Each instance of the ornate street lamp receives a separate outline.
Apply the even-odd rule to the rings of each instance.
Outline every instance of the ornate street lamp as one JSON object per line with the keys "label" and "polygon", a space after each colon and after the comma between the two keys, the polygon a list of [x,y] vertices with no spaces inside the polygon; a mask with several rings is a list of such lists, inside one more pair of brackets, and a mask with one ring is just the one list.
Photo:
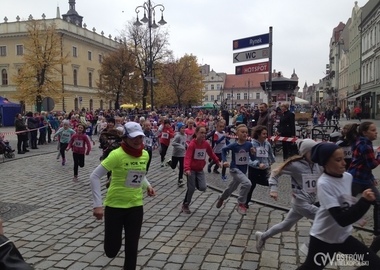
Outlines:
{"label": "ornate street lamp", "polygon": [[[163,12],[166,8],[161,4],[157,4],[153,6],[150,0],[143,3],[143,5],[136,7],[135,11],[137,15],[136,23],[135,21],[134,26],[140,26],[144,23],[148,23],[149,35],[149,61],[148,65],[149,75],[148,77],[146,73],[145,79],[150,82],[151,106],[151,110],[154,111],[154,95],[153,84],[156,80],[153,75],[153,70],[154,62],[152,48],[152,28],[155,29],[159,27],[159,25],[163,25],[167,23],[163,17]],[[159,8],[161,12],[161,19],[156,25],[155,16],[155,8]],[[138,15],[141,8],[144,12],[144,16],[140,21]]]}

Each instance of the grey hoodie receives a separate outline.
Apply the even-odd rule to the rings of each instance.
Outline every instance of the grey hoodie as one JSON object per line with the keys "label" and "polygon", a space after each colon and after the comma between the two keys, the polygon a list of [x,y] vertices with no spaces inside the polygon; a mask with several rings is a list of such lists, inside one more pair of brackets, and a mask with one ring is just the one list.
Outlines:
{"label": "grey hoodie", "polygon": [[310,203],[314,203],[316,199],[316,193],[308,193],[303,187],[303,181],[302,176],[303,174],[310,175],[314,175],[318,178],[323,172],[323,168],[314,162],[312,166],[306,159],[296,161],[292,162],[285,166],[281,172],[276,175],[272,170],[269,180],[270,191],[277,192],[278,188],[278,180],[281,175],[287,175],[291,176],[291,183],[294,196],[299,197],[306,198]]}
{"label": "grey hoodie", "polygon": [[177,157],[183,157],[185,156],[186,148],[186,137],[185,133],[183,136],[179,131],[175,136],[172,142],[173,149],[172,152],[172,156]]}

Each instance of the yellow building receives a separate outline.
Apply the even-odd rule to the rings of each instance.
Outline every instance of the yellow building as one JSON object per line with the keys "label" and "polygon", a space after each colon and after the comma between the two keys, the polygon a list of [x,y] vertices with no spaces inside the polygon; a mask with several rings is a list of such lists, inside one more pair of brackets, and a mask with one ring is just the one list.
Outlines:
{"label": "yellow building", "polygon": [[[41,20],[45,20],[47,24],[54,23],[56,26],[57,32],[61,38],[61,48],[63,55],[68,54],[69,63],[62,67],[65,75],[61,79],[62,91],[64,98],[60,101],[55,102],[54,111],[70,111],[84,108],[89,110],[104,109],[109,109],[113,108],[113,101],[99,99],[97,95],[98,91],[97,82],[99,79],[99,73],[104,55],[116,49],[120,43],[110,35],[107,37],[102,33],[97,33],[95,28],[88,30],[86,24],[82,24],[83,17],[78,14],[75,9],[75,0],[69,0],[69,11],[61,17],[58,7],[56,19],[46,19],[43,14]],[[16,21],[10,23],[6,17],[3,23],[0,23],[0,96],[6,97],[13,102],[17,102],[11,97],[16,91],[16,86],[12,80],[23,63],[24,44],[27,37],[27,21],[23,21],[17,16]],[[24,110],[29,111],[35,111],[35,104],[26,104]],[[29,20],[36,19],[30,16]]]}

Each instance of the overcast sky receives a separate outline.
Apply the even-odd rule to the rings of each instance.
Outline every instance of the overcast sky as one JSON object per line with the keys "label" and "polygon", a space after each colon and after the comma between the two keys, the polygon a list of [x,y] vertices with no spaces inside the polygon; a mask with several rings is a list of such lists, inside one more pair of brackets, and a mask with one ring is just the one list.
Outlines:
{"label": "overcast sky", "polygon": [[[158,0],[153,3],[165,5],[164,16],[170,36],[170,48],[178,59],[186,53],[196,55],[200,64],[209,64],[214,71],[234,74],[236,65],[232,59],[232,40],[264,34],[269,32],[269,27],[273,26],[273,69],[283,72],[285,77],[290,77],[294,68],[299,78],[299,85],[301,89],[306,82],[310,85],[319,81],[324,75],[325,67],[328,61],[329,44],[333,28],[341,22],[346,23],[351,14],[355,0],[207,0]],[[83,17],[88,29],[96,28],[98,33],[104,30],[106,37],[110,34],[114,36],[119,34],[124,29],[127,22],[136,18],[135,7],[144,4],[144,0],[76,0],[76,10]],[[9,21],[14,21],[17,15],[26,20],[31,13],[36,18],[40,18],[43,12],[49,18],[56,16],[56,6],[60,7],[61,15],[66,13],[69,7],[68,0],[1,0],[0,20],[7,16]],[[358,4],[361,8],[368,0],[358,0]],[[160,18],[160,10],[156,11],[157,22]],[[256,49],[248,48],[242,51]],[[249,64],[255,62],[243,62]]]}

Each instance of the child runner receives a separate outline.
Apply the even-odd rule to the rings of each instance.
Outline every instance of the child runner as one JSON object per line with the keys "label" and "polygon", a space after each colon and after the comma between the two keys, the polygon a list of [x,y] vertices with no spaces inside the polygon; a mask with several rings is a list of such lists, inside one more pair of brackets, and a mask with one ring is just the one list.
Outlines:
{"label": "child runner", "polygon": [[[222,148],[230,143],[229,142],[229,141],[224,130],[226,125],[226,124],[225,120],[221,120],[217,123],[215,132],[212,132],[211,136],[212,136],[211,140],[213,148],[213,151],[218,158],[221,163],[222,160]],[[214,169],[213,170],[214,173],[219,174],[218,168],[219,168],[212,160],[211,161],[208,166],[208,172],[211,173],[212,166],[215,165]],[[226,167],[222,166],[222,180],[225,181],[227,180],[226,173]]]}
{"label": "child runner", "polygon": [[147,172],[148,172],[150,165],[152,157],[153,145],[157,144],[156,143],[157,138],[156,137],[151,129],[151,122],[148,120],[146,120],[143,125],[143,131],[145,135],[144,140],[144,149],[148,152],[149,156],[149,158],[147,166]]}
{"label": "child runner", "polygon": [[256,160],[250,163],[248,169],[248,177],[252,185],[248,194],[247,199],[245,204],[246,208],[249,208],[249,203],[252,197],[252,194],[257,184],[268,186],[268,179],[271,171],[270,170],[271,166],[275,161],[275,159],[271,145],[267,140],[268,130],[267,132],[267,127],[260,125],[255,127],[252,131],[252,137],[254,138],[252,141],[252,145],[256,150]]}
{"label": "child runner", "polygon": [[161,132],[159,141],[160,143],[160,149],[161,163],[161,167],[164,167],[165,165],[164,163],[167,150],[170,144],[170,139],[174,137],[174,132],[170,125],[170,120],[166,119],[165,118],[163,125],[162,131]]}
{"label": "child runner", "polygon": [[64,120],[63,123],[63,127],[58,130],[54,135],[54,139],[55,137],[59,137],[59,148],[60,154],[62,158],[62,166],[64,166],[66,162],[65,153],[65,151],[71,138],[71,137],[75,132],[73,129],[69,128],[69,120]]}
{"label": "child runner", "polygon": [[[377,183],[372,172],[380,163],[380,159],[379,155],[375,156],[372,141],[377,140],[377,131],[374,123],[366,121],[360,124],[357,134],[358,135],[352,146],[352,161],[347,172],[353,176],[352,191],[352,195],[355,196],[367,189],[371,189],[374,194],[376,199],[372,203],[374,206],[373,212],[374,226],[374,234],[375,236],[373,244],[380,241],[380,195],[379,191],[376,187]],[[356,129],[350,130],[355,134]],[[349,132],[347,136],[351,136],[351,132]]]}
{"label": "child runner", "polygon": [[366,212],[375,198],[374,192],[369,188],[364,190],[360,199],[354,204],[351,190],[352,182],[352,175],[345,172],[344,151],[335,144],[322,142],[312,148],[311,157],[312,161],[324,167],[324,172],[319,178],[317,182],[318,198],[320,204],[310,231],[310,241],[308,254],[306,260],[298,270],[323,269],[330,261],[323,258],[333,258],[339,252],[346,254],[354,254],[360,257],[359,263],[368,263],[365,269],[379,269],[380,259],[374,252],[369,249],[361,242],[352,236],[351,233],[353,228],[351,224],[359,220]]}
{"label": "child runner", "polygon": [[92,137],[93,133],[93,127],[90,121],[88,121],[86,122],[85,131],[86,134],[92,142],[93,145],[95,145],[95,142]]}
{"label": "child runner", "polygon": [[345,157],[346,166],[346,170],[348,170],[352,160],[352,144],[355,143],[357,135],[357,129],[358,125],[356,123],[354,124],[346,124],[343,128],[341,132],[342,135],[341,138],[335,143],[343,149]]}
{"label": "child runner", "polygon": [[194,124],[194,120],[193,118],[189,118],[186,123],[187,124],[187,128],[185,129],[186,139],[187,137],[186,142],[188,146],[191,141],[192,141],[195,130]]}
{"label": "child runner", "polygon": [[[311,160],[311,148],[317,144],[314,140],[308,139],[304,139],[299,144],[299,156],[293,156],[277,169],[272,172],[269,179],[270,192],[270,196],[277,201],[278,197],[278,184],[279,178],[283,175],[287,175],[291,176],[291,185],[293,190],[293,194],[291,203],[292,207],[283,221],[264,232],[257,231],[255,234],[257,252],[260,253],[264,250],[265,241],[269,238],[279,233],[290,230],[301,218],[305,217],[313,220],[318,209],[318,207],[314,205],[316,202],[316,181],[322,173],[322,168]],[[256,147],[256,155],[258,154],[258,150]]]}
{"label": "child runner", "polygon": [[169,166],[174,170],[177,166],[178,162],[179,164],[178,185],[180,187],[184,185],[183,181],[184,163],[184,158],[186,150],[186,142],[185,129],[185,125],[181,122],[180,121],[177,125],[177,130],[179,131],[175,136],[172,142],[173,149],[172,152],[172,156],[171,160],[168,161],[167,164]]}
{"label": "child runner", "polygon": [[77,127],[77,133],[76,133],[72,136],[68,145],[65,151],[69,151],[71,148],[73,152],[74,170],[74,174],[73,181],[76,182],[78,181],[78,166],[82,168],[84,167],[85,161],[85,154],[88,156],[91,150],[91,145],[90,141],[88,137],[89,136],[84,133],[85,127],[86,126],[80,123]]}
{"label": "child runner", "polygon": [[[222,154],[223,166],[230,167],[230,174],[233,178],[227,188],[217,200],[216,207],[219,208],[223,205],[224,200],[226,200],[238,187],[240,183],[241,185],[239,195],[238,197],[237,212],[242,215],[246,214],[247,209],[245,205],[249,191],[251,187],[251,183],[246,174],[248,168],[249,160],[253,160],[255,158],[254,153],[254,149],[251,143],[247,141],[248,134],[248,130],[247,125],[241,124],[236,127],[237,141],[226,146],[222,150]],[[227,163],[227,152],[231,150],[232,154],[232,158],[231,163]]]}
{"label": "child runner", "polygon": [[205,191],[207,187],[204,173],[203,169],[206,164],[206,153],[213,159],[218,166],[221,166],[217,156],[214,154],[210,145],[205,139],[206,133],[206,128],[202,126],[198,126],[195,130],[195,137],[190,143],[186,151],[185,156],[184,165],[185,173],[187,176],[187,189],[185,198],[182,207],[182,212],[189,214],[191,213],[189,206],[191,202],[192,197],[196,188],[200,191]]}

